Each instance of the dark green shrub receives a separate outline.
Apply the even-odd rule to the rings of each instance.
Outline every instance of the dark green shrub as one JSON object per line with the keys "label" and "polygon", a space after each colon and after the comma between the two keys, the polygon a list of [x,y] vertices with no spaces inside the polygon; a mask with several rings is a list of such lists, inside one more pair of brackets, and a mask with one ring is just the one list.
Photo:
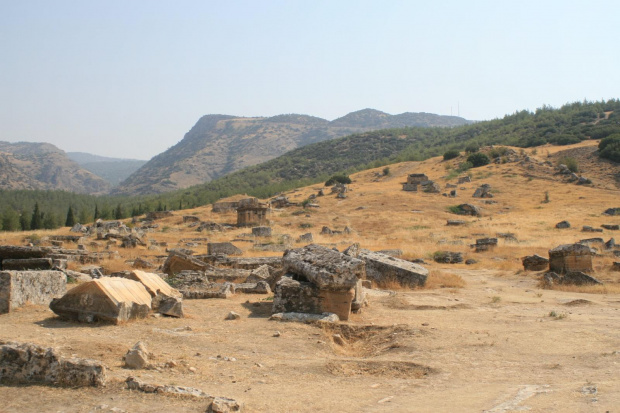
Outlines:
{"label": "dark green shrub", "polygon": [[476,143],[471,143],[466,146],[465,151],[466,153],[470,154],[478,152],[480,148],[478,144]]}
{"label": "dark green shrub", "polygon": [[560,134],[562,135],[557,135],[549,138],[549,141],[557,145],[568,145],[577,143],[582,142],[580,138],[574,135]]}
{"label": "dark green shrub", "polygon": [[444,161],[450,160],[458,157],[459,155],[460,157],[460,153],[459,151],[455,149],[451,149],[444,153],[443,157]]}
{"label": "dark green shrub", "polygon": [[352,182],[348,175],[342,174],[338,174],[334,175],[325,182],[325,186],[331,186],[337,183],[348,184]]}
{"label": "dark green shrub", "polygon": [[385,167],[382,172],[383,172],[384,177],[385,176],[389,176],[390,174],[390,169],[389,167]]}
{"label": "dark green shrub", "polygon": [[620,162],[620,134],[613,134],[601,140],[599,144],[599,155],[604,158],[617,162]]}
{"label": "dark green shrub", "polygon": [[490,163],[490,159],[489,158],[486,154],[477,152],[472,154],[468,156],[467,161],[468,162],[472,164],[472,167],[478,167],[486,165]]}

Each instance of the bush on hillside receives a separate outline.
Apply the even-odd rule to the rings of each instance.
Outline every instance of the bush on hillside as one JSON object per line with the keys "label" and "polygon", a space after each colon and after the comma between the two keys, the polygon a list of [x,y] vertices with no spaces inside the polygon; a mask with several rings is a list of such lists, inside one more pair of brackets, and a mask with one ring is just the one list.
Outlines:
{"label": "bush on hillside", "polygon": [[558,160],[558,165],[563,164],[567,166],[570,171],[574,173],[578,173],[579,171],[579,167],[578,162],[575,158],[571,157],[563,157]]}
{"label": "bush on hillside", "polygon": [[460,157],[460,153],[459,151],[455,149],[451,149],[444,153],[443,157],[444,161],[450,160],[458,157],[459,155]]}
{"label": "bush on hillside", "polygon": [[599,155],[604,158],[617,162],[620,162],[620,132],[609,136],[601,140],[599,144]]}
{"label": "bush on hillside", "polygon": [[338,174],[334,175],[325,182],[325,186],[331,186],[337,183],[348,184],[352,182],[349,176],[345,174]]}
{"label": "bush on hillside", "polygon": [[467,162],[471,163],[473,167],[478,167],[486,165],[490,163],[490,159],[489,158],[486,154],[477,152],[468,156],[467,161]]}
{"label": "bush on hillside", "polygon": [[475,153],[479,151],[480,147],[477,143],[474,142],[467,145],[465,149],[465,152],[469,154]]}

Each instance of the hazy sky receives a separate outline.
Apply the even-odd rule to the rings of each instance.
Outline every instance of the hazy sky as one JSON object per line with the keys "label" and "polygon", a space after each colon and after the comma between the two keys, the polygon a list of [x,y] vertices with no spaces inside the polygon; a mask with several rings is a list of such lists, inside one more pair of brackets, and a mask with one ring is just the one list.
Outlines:
{"label": "hazy sky", "polygon": [[374,108],[393,114],[405,112],[427,112],[455,116],[460,103],[460,116],[476,120],[492,119],[522,109],[533,110],[545,104],[559,106],[567,102],[620,98],[620,1],[521,0],[465,1],[254,0],[188,1],[0,0],[0,141],[48,141],[66,151],[82,151],[108,156],[147,159],[176,144],[203,114],[269,116],[285,113],[309,114],[331,120],[362,108]]}

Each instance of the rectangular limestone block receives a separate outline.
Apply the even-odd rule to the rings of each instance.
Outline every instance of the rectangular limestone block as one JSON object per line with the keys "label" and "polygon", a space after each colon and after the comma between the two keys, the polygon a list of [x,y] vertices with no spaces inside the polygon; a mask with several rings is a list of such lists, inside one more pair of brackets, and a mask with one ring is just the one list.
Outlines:
{"label": "rectangular limestone block", "polygon": [[27,303],[34,304],[48,305],[54,298],[58,298],[65,294],[66,290],[66,275],[59,271],[2,271],[0,274],[0,314],[9,312]]}

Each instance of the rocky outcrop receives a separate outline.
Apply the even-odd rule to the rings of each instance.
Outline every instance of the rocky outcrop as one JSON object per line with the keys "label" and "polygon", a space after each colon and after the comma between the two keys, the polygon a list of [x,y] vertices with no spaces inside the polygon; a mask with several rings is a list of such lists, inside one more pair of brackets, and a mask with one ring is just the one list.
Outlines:
{"label": "rocky outcrop", "polygon": [[575,285],[579,286],[584,285],[603,285],[600,281],[593,277],[589,275],[579,271],[571,271],[560,275],[554,272],[549,272],[543,275],[543,285],[548,288],[556,284],[561,285]]}
{"label": "rocky outcrop", "polygon": [[6,383],[29,384],[40,384],[57,385],[71,387],[85,387],[89,386],[98,387],[106,384],[106,367],[98,361],[78,358],[65,358],[61,356],[52,348],[45,348],[28,343],[3,342],[0,346],[0,381]]}

